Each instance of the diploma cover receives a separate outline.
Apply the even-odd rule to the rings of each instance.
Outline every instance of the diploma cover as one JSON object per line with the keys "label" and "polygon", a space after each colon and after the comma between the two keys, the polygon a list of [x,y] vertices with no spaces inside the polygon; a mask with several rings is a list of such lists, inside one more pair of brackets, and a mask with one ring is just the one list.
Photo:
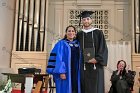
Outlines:
{"label": "diploma cover", "polygon": [[87,62],[93,58],[95,58],[95,52],[94,48],[84,48],[83,53],[84,58],[84,62]]}

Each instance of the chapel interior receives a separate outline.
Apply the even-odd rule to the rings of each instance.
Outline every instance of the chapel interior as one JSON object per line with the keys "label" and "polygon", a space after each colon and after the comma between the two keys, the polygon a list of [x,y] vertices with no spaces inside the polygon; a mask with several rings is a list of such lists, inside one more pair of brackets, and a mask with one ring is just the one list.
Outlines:
{"label": "chapel interior", "polygon": [[105,72],[105,89],[106,93],[109,89],[111,84],[110,83],[110,78],[113,70],[116,70],[116,65],[118,60],[125,60],[130,67],[130,70],[136,71],[135,81],[134,86],[134,93],[138,93],[140,88],[140,46],[140,22],[139,18],[140,8],[140,0],[0,0],[0,82],[8,79],[1,73],[18,73],[20,68],[31,68],[42,69],[39,73],[46,74],[46,68],[49,54],[55,43],[59,40],[64,37],[65,33],[65,28],[69,25],[74,25],[79,31],[79,19],[77,16],[81,11],[88,10],[94,11],[96,13],[92,16],[93,18],[93,27],[99,28],[103,31],[107,44],[109,52],[108,61],[108,65],[104,68]]}

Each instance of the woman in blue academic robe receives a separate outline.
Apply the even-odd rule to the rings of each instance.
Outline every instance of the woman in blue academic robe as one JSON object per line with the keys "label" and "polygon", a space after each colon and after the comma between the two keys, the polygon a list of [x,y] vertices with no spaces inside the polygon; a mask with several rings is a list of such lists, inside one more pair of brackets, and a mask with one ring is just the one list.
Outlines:
{"label": "woman in blue academic robe", "polygon": [[76,31],[75,27],[71,26],[68,26],[66,29],[66,34],[64,38],[56,43],[56,44],[52,50],[50,54],[50,57],[48,62],[47,71],[46,69],[47,73],[48,73],[53,75],[56,86],[56,93],[81,93],[80,88],[80,69],[81,55],[80,51],[79,42],[75,39],[74,39],[76,35]]}

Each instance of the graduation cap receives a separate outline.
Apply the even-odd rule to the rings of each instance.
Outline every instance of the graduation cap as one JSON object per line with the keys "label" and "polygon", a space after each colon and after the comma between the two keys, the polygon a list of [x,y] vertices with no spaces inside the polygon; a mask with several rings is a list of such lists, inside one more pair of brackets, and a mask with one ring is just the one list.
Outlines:
{"label": "graduation cap", "polygon": [[95,12],[91,11],[84,11],[82,12],[77,16],[81,18],[80,19],[79,25],[80,27],[81,21],[82,18],[90,17],[91,19],[91,15]]}

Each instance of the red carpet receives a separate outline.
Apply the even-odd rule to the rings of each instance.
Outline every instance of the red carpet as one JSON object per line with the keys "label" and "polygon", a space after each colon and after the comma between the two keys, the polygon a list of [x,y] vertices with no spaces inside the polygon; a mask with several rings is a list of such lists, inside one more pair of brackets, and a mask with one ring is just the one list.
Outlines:
{"label": "red carpet", "polygon": [[[21,93],[21,91],[19,90],[14,90],[16,89],[12,90],[12,93]],[[42,92],[45,93],[47,93],[47,91]]]}

